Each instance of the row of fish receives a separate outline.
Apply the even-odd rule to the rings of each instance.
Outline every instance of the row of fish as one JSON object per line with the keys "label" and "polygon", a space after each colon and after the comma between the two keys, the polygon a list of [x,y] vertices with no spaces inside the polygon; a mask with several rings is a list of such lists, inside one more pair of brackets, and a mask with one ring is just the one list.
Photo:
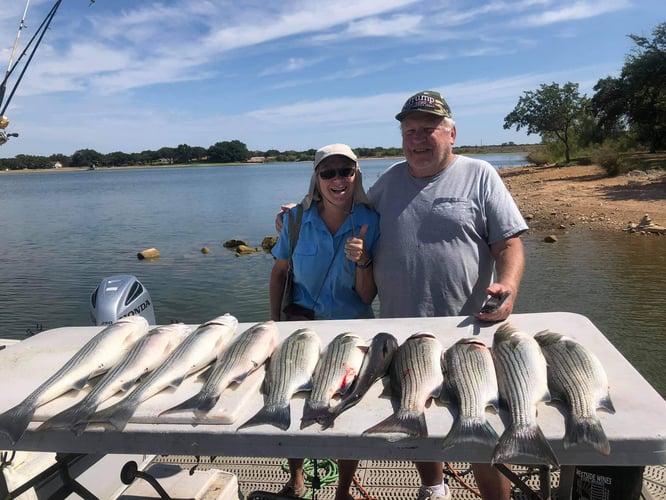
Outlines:
{"label": "row of fish", "polygon": [[[441,447],[445,449],[464,443],[478,443],[494,448],[492,463],[509,463],[518,457],[530,457],[540,463],[557,464],[557,459],[536,421],[538,403],[554,400],[563,402],[567,410],[564,448],[586,442],[607,456],[611,449],[596,412],[599,407],[613,412],[606,375],[598,359],[584,346],[564,336],[546,331],[530,336],[504,323],[494,334],[492,350],[477,339],[462,339],[445,351],[433,333],[417,332],[400,345],[394,336],[380,332],[368,342],[352,332],[341,333],[323,349],[317,333],[307,328],[295,331],[278,345],[278,327],[272,322],[260,323],[235,336],[238,321],[227,313],[192,330],[183,324],[166,325],[149,330],[146,321],[139,317],[125,318],[102,330],[79,350],[65,365],[15,407],[0,415],[0,430],[15,443],[22,436],[37,408],[72,389],[82,389],[91,377],[106,373],[82,400],[43,423],[38,429],[68,429],[79,436],[91,422],[123,430],[140,403],[166,389],[179,387],[185,378],[200,371],[203,384],[196,395],[159,414],[192,411],[195,421],[202,419],[215,407],[223,391],[232,384],[239,383],[268,360],[263,384],[264,406],[237,429],[268,424],[286,431],[291,423],[290,401],[297,392],[307,391],[300,428],[317,423],[328,429],[339,415],[359,402],[376,382],[387,375],[398,408],[384,420],[364,431],[363,435],[382,434],[391,440],[406,436],[428,436],[424,409],[433,397],[451,407],[455,420]],[[510,421],[500,438],[486,418],[487,408],[499,409],[500,400],[507,409]],[[97,406],[119,392],[125,395],[119,402],[98,411]]]}

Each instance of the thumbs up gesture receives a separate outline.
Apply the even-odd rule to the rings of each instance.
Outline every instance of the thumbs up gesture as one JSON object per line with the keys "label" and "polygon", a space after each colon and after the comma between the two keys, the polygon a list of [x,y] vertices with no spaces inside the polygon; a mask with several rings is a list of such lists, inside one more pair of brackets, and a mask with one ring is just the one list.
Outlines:
{"label": "thumbs up gesture", "polygon": [[368,228],[368,224],[364,224],[361,228],[359,233],[357,236],[353,236],[347,239],[345,246],[345,254],[347,259],[355,263],[360,267],[364,268],[368,266],[372,260],[371,258],[365,249],[364,242],[366,233]]}

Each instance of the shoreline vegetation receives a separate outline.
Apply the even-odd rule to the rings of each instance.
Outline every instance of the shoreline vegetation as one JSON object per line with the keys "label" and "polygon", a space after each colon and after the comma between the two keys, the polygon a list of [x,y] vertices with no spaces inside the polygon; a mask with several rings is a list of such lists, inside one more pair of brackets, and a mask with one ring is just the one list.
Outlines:
{"label": "shoreline vegetation", "polygon": [[[590,230],[612,232],[627,231],[630,225],[638,225],[645,216],[656,226],[666,227],[666,169],[632,170],[625,174],[610,177],[599,165],[557,165],[530,165],[501,169],[499,172],[527,221],[531,231],[551,233],[555,235],[568,231]],[[525,149],[515,146],[507,146],[511,151],[481,148],[483,151],[473,151],[479,148],[457,148],[456,154],[529,153]],[[97,167],[101,169],[170,168],[213,166],[205,163],[192,164],[176,164]],[[39,172],[60,172],[89,170],[81,167],[64,167],[55,169],[44,169],[1,171],[0,174],[17,174]],[[218,166],[245,165],[249,163],[229,163]],[[389,156],[382,159],[398,159],[402,156]],[[373,157],[361,157],[362,160],[381,159]]]}

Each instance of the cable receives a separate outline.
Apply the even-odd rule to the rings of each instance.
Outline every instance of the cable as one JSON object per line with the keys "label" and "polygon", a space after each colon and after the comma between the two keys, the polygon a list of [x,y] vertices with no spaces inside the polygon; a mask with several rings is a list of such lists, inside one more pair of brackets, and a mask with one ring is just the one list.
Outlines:
{"label": "cable", "polygon": [[[17,59],[17,63],[21,60],[34,40],[38,36],[36,43],[31,52],[4,105],[0,112],[0,116],[4,115],[7,108],[32,59],[60,5],[62,0],[56,0],[55,4],[40,25],[38,29],[28,43],[25,49]],[[0,86],[2,89],[2,95],[4,98],[4,92],[8,78],[16,67],[16,63],[13,67],[7,69],[7,73]],[[1,100],[0,105],[2,105]]]}
{"label": "cable", "polygon": [[[320,489],[330,484],[338,481],[338,468],[337,464],[334,460],[326,459],[316,459],[317,463],[316,465],[319,484],[317,488],[315,488],[317,480],[315,473],[315,468],[314,459],[305,459],[303,467],[305,483],[308,488],[308,492],[304,498],[313,498],[316,494],[316,490]],[[289,473],[288,463],[286,460],[282,465],[283,471]]]}
{"label": "cable", "polygon": [[444,464],[448,470],[448,474],[452,475],[460,484],[475,495],[481,498],[481,495],[479,491],[475,489],[465,481],[461,475],[456,471],[451,462],[445,462]]}

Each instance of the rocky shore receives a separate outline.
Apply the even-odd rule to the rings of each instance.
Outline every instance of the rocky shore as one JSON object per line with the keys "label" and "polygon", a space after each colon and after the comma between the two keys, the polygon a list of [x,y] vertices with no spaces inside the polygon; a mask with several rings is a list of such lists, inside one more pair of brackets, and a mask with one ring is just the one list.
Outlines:
{"label": "rocky shore", "polygon": [[531,230],[539,232],[576,231],[587,230],[635,233],[666,234],[666,170],[634,171],[615,177],[608,177],[601,167],[593,165],[580,166],[531,166],[506,169],[499,172],[514,197]]}

